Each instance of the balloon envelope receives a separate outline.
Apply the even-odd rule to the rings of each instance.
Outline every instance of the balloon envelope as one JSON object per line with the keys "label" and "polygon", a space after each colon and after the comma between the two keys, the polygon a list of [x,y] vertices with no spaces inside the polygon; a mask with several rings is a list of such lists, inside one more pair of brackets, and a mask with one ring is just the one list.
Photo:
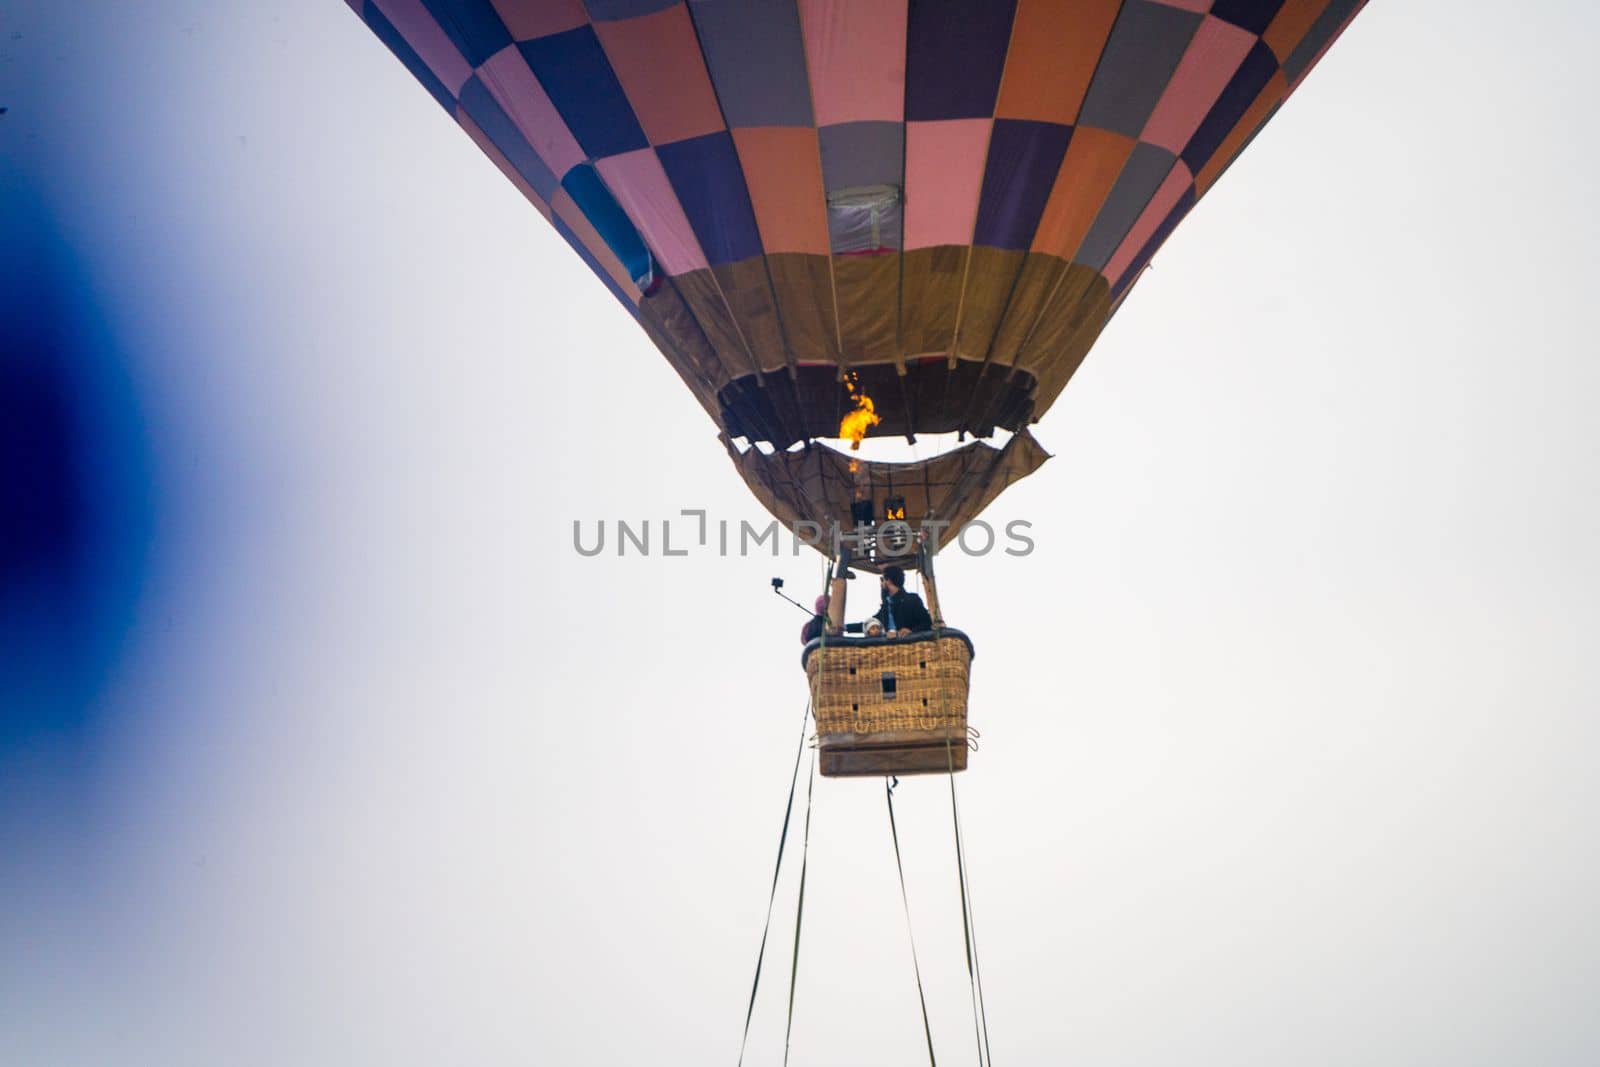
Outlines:
{"label": "balloon envelope", "polygon": [[1361,8],[1364,0],[496,0],[348,0],[360,16],[562,235],[645,329],[725,435],[780,448],[838,434],[840,418],[854,403],[842,372],[877,405],[879,434],[1021,431],[1053,403],[1149,259]]}

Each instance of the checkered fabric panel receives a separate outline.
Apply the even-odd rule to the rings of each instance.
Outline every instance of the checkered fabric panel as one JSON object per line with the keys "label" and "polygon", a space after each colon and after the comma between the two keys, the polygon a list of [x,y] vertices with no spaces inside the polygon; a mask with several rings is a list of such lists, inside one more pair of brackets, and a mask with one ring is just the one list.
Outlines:
{"label": "checkered fabric panel", "polygon": [[[718,390],[739,377],[820,363],[917,365],[934,355],[997,364],[1038,381],[1028,419],[1042,415],[1154,253],[1356,15],[1365,0],[623,0],[346,0],[376,35],[549,220],[646,329],[716,418]],[[942,401],[907,397],[907,421]]]}

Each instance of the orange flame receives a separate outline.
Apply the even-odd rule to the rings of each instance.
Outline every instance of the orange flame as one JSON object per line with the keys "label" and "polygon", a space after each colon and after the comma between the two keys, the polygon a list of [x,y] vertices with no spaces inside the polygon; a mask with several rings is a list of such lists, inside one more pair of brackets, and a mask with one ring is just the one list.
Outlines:
{"label": "orange flame", "polygon": [[876,412],[874,402],[859,388],[855,373],[851,371],[844,376],[844,384],[855,405],[853,409],[844,415],[840,423],[839,438],[850,440],[852,451],[857,450],[870,429],[881,422],[881,418]]}

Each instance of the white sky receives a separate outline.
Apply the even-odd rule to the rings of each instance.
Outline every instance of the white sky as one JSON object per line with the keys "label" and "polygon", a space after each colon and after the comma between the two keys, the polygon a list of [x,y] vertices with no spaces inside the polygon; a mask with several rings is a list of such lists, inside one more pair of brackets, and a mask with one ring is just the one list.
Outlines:
{"label": "white sky", "polygon": [[[733,1062],[804,696],[795,613],[766,590],[775,572],[803,599],[820,571],[817,559],[579,558],[570,545],[574,519],[761,518],[694,401],[611,297],[341,2],[80,4],[24,0],[0,16],[0,145],[37,183],[87,262],[129,351],[162,477],[156,568],[113,686],[81,811],[38,811],[0,877],[0,1060],[8,1064],[288,1064]],[[994,1051],[1001,1064],[1588,1064],[1600,1059],[1597,785],[1596,387],[1595,8],[1578,2],[1521,4],[1376,2],[1181,229],[1036,433],[1056,458],[990,513],[1034,523],[1034,555],[945,560],[945,614],[976,639],[972,720],[985,737],[960,787]],[[924,1055],[881,794],[878,781],[817,783],[793,1056],[796,1064],[917,1064]],[[940,1055],[955,1063],[973,1055],[944,781],[907,780],[898,796],[914,920]],[[791,927],[774,930],[750,1062],[779,1062]]]}

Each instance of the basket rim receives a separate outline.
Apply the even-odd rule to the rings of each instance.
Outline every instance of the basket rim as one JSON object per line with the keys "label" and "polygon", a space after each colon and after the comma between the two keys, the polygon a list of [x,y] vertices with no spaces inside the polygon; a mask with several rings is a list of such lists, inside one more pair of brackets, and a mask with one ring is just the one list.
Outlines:
{"label": "basket rim", "polygon": [[[957,638],[966,645],[970,659],[975,659],[975,649],[969,636],[961,630],[950,627],[943,627],[932,630],[915,632],[909,636],[900,638],[837,636],[826,640],[828,647],[851,648],[864,648],[890,646],[899,647],[917,643],[934,642],[944,638]],[[811,653],[824,646],[824,638],[818,637],[808,642],[802,652],[801,667],[806,669]]]}

